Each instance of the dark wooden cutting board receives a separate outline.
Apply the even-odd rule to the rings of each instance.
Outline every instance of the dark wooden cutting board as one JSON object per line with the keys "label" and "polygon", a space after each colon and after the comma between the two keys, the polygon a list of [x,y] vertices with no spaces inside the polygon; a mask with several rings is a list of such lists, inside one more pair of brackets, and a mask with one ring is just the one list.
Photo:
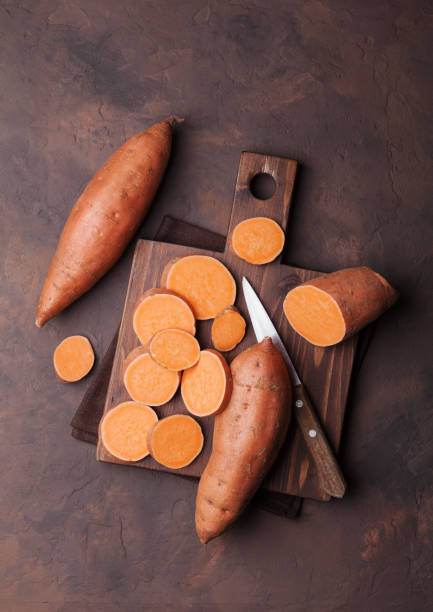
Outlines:
{"label": "dark wooden cutting board", "polygon": [[[317,276],[318,272],[282,265],[280,259],[264,266],[254,266],[239,259],[228,250],[229,239],[224,254],[153,241],[139,240],[135,251],[119,334],[118,342],[106,399],[104,414],[119,403],[130,399],[122,382],[122,366],[127,353],[140,344],[131,326],[134,307],[140,295],[149,288],[158,287],[164,266],[171,258],[191,254],[211,255],[225,263],[236,279],[238,290],[236,304],[247,321],[247,333],[241,344],[232,351],[224,354],[229,364],[239,352],[256,342],[241,290],[240,279],[245,275],[259,295],[281,336],[309,393],[334,449],[338,451],[357,340],[356,336],[335,347],[327,348],[313,347],[292,331],[283,313],[282,304],[287,291],[302,282]],[[286,230],[297,164],[295,160],[242,152],[237,180],[228,235],[240,220],[254,216],[270,216]],[[263,486],[269,490],[327,501],[330,497],[320,490],[315,467],[296,424],[293,420],[286,442]],[[97,448],[97,459],[199,478],[209,458],[212,442],[213,418],[199,419],[205,438],[205,443],[202,453],[190,466],[177,470],[171,470],[160,465],[149,456],[136,463],[122,462],[111,455],[99,441]],[[271,174],[277,186],[274,195],[265,201],[253,196],[250,189],[251,180],[261,173]],[[171,402],[155,409],[160,418],[175,413],[187,413],[181,398],[180,389]],[[210,336],[211,321],[198,322],[197,336],[202,348],[211,347]]]}

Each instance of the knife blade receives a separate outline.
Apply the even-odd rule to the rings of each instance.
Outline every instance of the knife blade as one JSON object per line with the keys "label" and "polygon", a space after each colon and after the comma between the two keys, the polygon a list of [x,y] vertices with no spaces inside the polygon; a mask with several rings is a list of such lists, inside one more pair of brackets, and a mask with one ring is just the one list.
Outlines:
{"label": "knife blade", "polygon": [[262,303],[247,279],[242,277],[242,286],[245,300],[257,341],[261,342],[265,337],[270,337],[286,363],[293,386],[294,404],[294,413],[307,446],[315,462],[321,488],[330,496],[342,498],[346,489],[346,483],[336,459],[316,414],[310,399],[287,351],[274,325]]}

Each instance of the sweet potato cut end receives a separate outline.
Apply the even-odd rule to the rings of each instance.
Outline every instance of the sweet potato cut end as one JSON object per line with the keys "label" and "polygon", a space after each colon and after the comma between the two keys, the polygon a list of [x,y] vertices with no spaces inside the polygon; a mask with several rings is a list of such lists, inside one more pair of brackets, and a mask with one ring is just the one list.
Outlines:
{"label": "sweet potato cut end", "polygon": [[223,356],[213,349],[202,350],[197,364],[183,373],[181,387],[181,392],[184,403],[189,412],[195,416],[202,417],[213,415],[222,411],[227,405],[230,399],[232,388],[232,379],[230,370]]}
{"label": "sweet potato cut end", "polygon": [[385,312],[398,299],[398,294],[382,276],[367,266],[344,269],[317,277],[297,287],[288,293],[284,302],[284,311],[292,327],[309,342],[319,346],[330,346],[354,335]]}
{"label": "sweet potato cut end", "polygon": [[241,342],[245,334],[246,324],[245,320],[235,307],[227,307],[214,319],[211,332],[212,342],[215,348],[220,351],[226,352],[231,350]]}
{"label": "sweet potato cut end", "polygon": [[88,374],[94,365],[94,352],[90,342],[86,337],[78,335],[65,338],[56,348],[53,357],[53,363],[55,372],[58,378],[63,382],[75,382],[80,380]]}
{"label": "sweet potato cut end", "polygon": [[200,425],[191,417],[187,415],[177,414],[162,418],[148,433],[148,444],[151,456],[159,463],[171,469],[179,469],[188,465],[199,455],[203,447],[204,439]]}
{"label": "sweet potato cut end", "polygon": [[135,308],[133,316],[133,328],[141,343],[145,345],[150,342],[151,338],[157,332],[164,329],[180,329],[194,335],[196,331],[195,318],[192,310],[182,297],[178,296],[174,292],[162,289],[155,289],[145,293],[138,302]]}
{"label": "sweet potato cut end", "polygon": [[152,406],[158,406],[166,403],[172,399],[178,388],[180,381],[180,373],[169,370],[156,363],[148,351],[143,347],[139,347],[131,352],[125,360],[123,381],[124,385],[130,396],[134,401],[146,404]]}
{"label": "sweet potato cut end", "polygon": [[128,401],[118,405],[105,414],[101,421],[99,431],[102,442],[106,450],[115,457],[123,461],[136,462],[146,457],[149,453],[147,441],[149,430],[157,423],[158,418],[154,410],[146,405],[132,401]]}
{"label": "sweet potato cut end", "polygon": [[187,369],[195,365],[200,357],[200,346],[196,338],[188,332],[177,329],[166,329],[160,331],[155,334],[149,344],[149,351],[153,359],[161,366],[173,371],[179,371]]}
{"label": "sweet potato cut end", "polygon": [[317,346],[324,347],[334,345],[344,339],[346,332],[346,326],[344,317],[338,304],[328,293],[316,287],[305,285],[296,287],[288,293],[283,304],[284,312],[290,324],[296,332],[309,342]]}
{"label": "sweet potato cut end", "polygon": [[272,219],[265,217],[253,217],[240,222],[234,229],[231,238],[231,249],[238,257],[252,264],[261,265],[272,262],[281,252],[284,246],[285,238],[284,230]]}
{"label": "sweet potato cut end", "polygon": [[217,259],[211,256],[192,255],[174,259],[168,263],[163,272],[161,284],[184,298],[191,307],[197,320],[205,320],[213,318],[227,306],[233,305],[236,298],[236,283],[230,271]]}

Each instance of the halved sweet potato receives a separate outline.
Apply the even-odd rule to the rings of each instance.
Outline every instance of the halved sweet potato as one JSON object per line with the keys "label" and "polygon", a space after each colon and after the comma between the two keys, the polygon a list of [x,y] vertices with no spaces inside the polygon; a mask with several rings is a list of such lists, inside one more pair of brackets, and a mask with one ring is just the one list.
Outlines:
{"label": "halved sweet potato", "polygon": [[265,217],[253,217],[245,220],[236,225],[232,233],[230,242],[231,250],[240,258],[250,263],[260,265],[268,263],[274,260],[281,252],[284,246],[285,238],[284,230],[272,219]]}
{"label": "halved sweet potato", "polygon": [[158,417],[153,409],[146,405],[132,401],[127,401],[118,405],[105,414],[100,423],[99,430],[99,434],[103,444],[107,451],[115,457],[124,461],[138,461],[146,457],[149,453],[147,442],[148,432],[154,425],[158,421]]}
{"label": "halved sweet potato", "polygon": [[78,381],[88,374],[92,368],[94,363],[94,352],[89,340],[85,337],[80,335],[76,335],[65,338],[56,348],[53,357],[53,363],[55,372],[58,378],[63,382],[74,382]]}
{"label": "halved sweet potato", "polygon": [[184,298],[192,308],[196,319],[204,320],[213,318],[226,307],[234,303],[236,296],[236,283],[228,269],[218,260],[210,256],[194,255],[172,259],[164,269],[161,281],[162,286],[166,287]]}
{"label": "halved sweet potato", "polygon": [[172,469],[178,469],[189,465],[200,453],[202,449],[204,440],[203,434],[200,426],[191,416],[180,414],[176,414],[164,418],[154,425],[148,434],[148,446],[152,457],[161,464]]}
{"label": "halved sweet potato", "polygon": [[245,334],[246,323],[244,318],[234,306],[229,306],[224,309],[213,321],[211,332],[213,345],[217,350],[225,352],[231,350],[241,342]]}
{"label": "halved sweet potato", "polygon": [[183,373],[181,387],[181,392],[183,400],[189,412],[196,416],[203,417],[219,413],[223,410],[229,402],[232,390],[232,380],[230,369],[222,355],[213,349],[202,350],[197,364]]}
{"label": "halved sweet potato", "polygon": [[167,403],[173,397],[176,392],[180,382],[180,373],[168,370],[154,361],[146,347],[137,347],[127,357],[124,364],[124,384],[129,394],[133,400],[152,406],[158,406]]}
{"label": "halved sweet potato", "polygon": [[195,318],[191,308],[184,299],[174,292],[167,289],[153,288],[145,292],[139,299],[135,307],[133,317],[133,328],[140,341],[143,345],[147,344],[155,333],[163,329],[180,329],[194,335],[196,331]]}
{"label": "halved sweet potato", "polygon": [[153,336],[149,344],[149,351],[153,359],[160,365],[172,371],[179,371],[187,369],[196,364],[200,356],[200,346],[196,338],[192,335],[185,331],[177,329],[166,329],[158,332]]}
{"label": "halved sweet potato", "polygon": [[355,334],[378,317],[398,299],[398,294],[383,277],[366,266],[346,269],[318,277],[294,288],[286,296],[283,306],[284,312],[293,329],[312,344],[325,347],[333,345]]}

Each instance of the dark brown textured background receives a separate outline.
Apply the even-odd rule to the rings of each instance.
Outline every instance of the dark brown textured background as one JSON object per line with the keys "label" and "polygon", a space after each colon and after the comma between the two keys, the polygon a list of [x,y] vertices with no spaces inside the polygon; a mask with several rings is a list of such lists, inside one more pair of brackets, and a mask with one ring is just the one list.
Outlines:
{"label": "dark brown textured background", "polygon": [[[1,611],[276,610],[295,612],[416,612],[432,609],[433,444],[431,347],[432,341],[432,2],[423,1],[226,1],[0,0],[0,45],[1,365],[2,398],[0,428],[0,607]],[[94,448],[70,437],[69,421],[90,380],[66,387],[55,380],[51,365],[52,350],[63,337],[74,332],[89,335],[100,357],[110,341],[120,317],[133,249],[93,291],[40,331],[32,324],[38,295],[61,228],[71,205],[95,170],[126,137],[173,112],[184,116],[166,179],[145,228],[150,238],[166,212],[225,233],[241,149],[288,156],[300,160],[286,259],[296,265],[326,270],[363,263],[373,266],[401,290],[401,302],[380,321],[366,359],[352,389],[340,460],[351,487],[344,501],[306,502],[296,523],[254,509],[226,535],[203,547],[193,533],[195,482],[95,462]]]}

